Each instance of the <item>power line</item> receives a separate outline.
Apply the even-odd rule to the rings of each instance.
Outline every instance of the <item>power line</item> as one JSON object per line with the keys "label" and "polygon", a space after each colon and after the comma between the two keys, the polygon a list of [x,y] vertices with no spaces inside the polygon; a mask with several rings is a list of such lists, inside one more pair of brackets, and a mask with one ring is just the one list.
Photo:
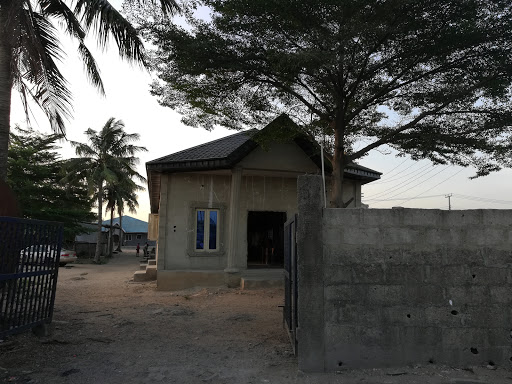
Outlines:
{"label": "power line", "polygon": [[[445,182],[454,177],[458,174],[464,170],[464,168],[461,168],[459,171],[445,179],[440,182],[432,187],[421,193],[415,196],[416,197],[420,196],[425,193],[431,190]],[[398,204],[402,204],[407,202],[411,200],[412,199],[408,199],[401,202]],[[447,169],[446,167],[445,169]]]}
{"label": "power line", "polygon": [[[458,171],[458,172],[451,176],[447,178],[430,188],[417,195],[410,198],[406,198],[406,200],[401,201],[398,205],[402,204],[420,196],[429,191],[448,180],[456,175],[462,171],[464,169],[462,169]],[[422,181],[422,182],[415,185],[402,192],[401,193],[405,192],[420,185],[429,180],[453,166],[448,166],[450,167],[445,168],[433,175],[427,179]],[[400,193],[397,194],[391,197],[391,198],[396,196],[400,194]],[[380,203],[375,203],[378,204]]]}
{"label": "power line", "polygon": [[[379,199],[369,199],[372,201],[377,201],[381,202],[386,201],[393,201],[407,199],[411,200],[414,199],[424,199],[429,198],[440,197],[444,196],[443,194],[439,194],[437,195],[433,195],[417,197],[401,197],[397,198]],[[367,201],[366,198],[365,201]]]}
{"label": "power line", "polygon": [[481,202],[483,202],[495,204],[512,204],[512,201],[494,199],[490,198],[478,197],[458,194],[454,194],[455,197],[463,199]]}
{"label": "power line", "polygon": [[[414,177],[404,181],[398,184],[393,187],[386,189],[374,195],[371,195],[370,198],[372,197],[375,198],[385,196],[395,192],[403,188],[421,178],[425,176],[434,171],[437,167],[438,166],[434,166],[433,168]],[[399,192],[401,193],[405,192],[404,190],[403,192]],[[406,191],[410,189],[410,188],[406,190]]]}
{"label": "power line", "polygon": [[[420,168],[401,176],[392,178],[390,179],[385,179],[381,181],[380,180],[372,183],[371,186],[386,184],[392,182],[396,182],[394,181],[402,179],[412,174],[419,172],[424,169],[428,167],[430,164],[428,163],[426,164]],[[405,169],[409,169],[411,167],[409,167]],[[396,175],[398,175],[402,172],[400,172]]]}
{"label": "power line", "polygon": [[390,170],[384,173],[389,175],[390,174],[396,169],[409,160],[409,158],[406,158],[406,159],[396,166]]}
{"label": "power line", "polygon": [[448,167],[441,170],[425,180],[424,180],[417,184],[407,189],[406,190],[392,196],[390,197],[394,197],[399,195],[402,193],[407,192],[407,191],[412,189],[422,184],[436,176],[441,173],[450,168],[451,167]]}

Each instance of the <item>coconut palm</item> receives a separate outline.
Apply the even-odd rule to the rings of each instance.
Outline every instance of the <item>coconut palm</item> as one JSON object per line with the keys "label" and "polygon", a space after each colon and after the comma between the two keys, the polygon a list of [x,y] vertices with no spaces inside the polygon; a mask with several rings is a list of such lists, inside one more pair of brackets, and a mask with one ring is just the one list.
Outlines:
{"label": "coconut palm", "polygon": [[134,169],[139,160],[135,155],[138,151],[146,151],[146,148],[130,144],[141,137],[137,134],[129,134],[124,131],[124,122],[110,118],[99,132],[89,128],[85,133],[88,139],[89,144],[71,142],[79,158],[71,159],[70,168],[76,172],[69,174],[69,180],[76,179],[85,179],[89,186],[91,194],[96,198],[98,211],[98,235],[94,262],[99,262],[101,251],[102,214],[104,197],[109,186],[127,183],[125,179],[136,178],[141,181],[145,181],[144,177]]}
{"label": "coconut palm", "polygon": [[[130,178],[124,177],[117,183],[108,185],[106,188],[107,203],[106,208],[110,213],[110,226],[112,229],[114,211],[117,207],[117,212],[119,217],[120,237],[117,251],[121,251],[121,246],[123,238],[122,221],[122,216],[124,212],[124,206],[128,207],[129,212],[135,213],[138,206],[137,196],[136,191],[143,191],[145,188],[137,184]],[[113,250],[113,238],[111,234],[109,241],[109,254],[111,257]]]}
{"label": "coconut palm", "polygon": [[[71,95],[66,82],[56,63],[65,55],[60,46],[56,23],[62,26],[67,33],[78,42],[78,54],[82,59],[89,81],[103,94],[104,90],[98,67],[85,42],[88,32],[92,31],[100,47],[104,48],[109,39],[113,38],[117,45],[121,57],[142,65],[146,65],[146,54],[137,30],[106,0],[0,0],[0,180],[6,180],[7,164],[7,155],[10,125],[11,89],[17,89],[21,95],[25,109],[28,117],[27,99],[31,98],[45,113],[54,131],[60,133],[65,132],[65,120],[71,115]],[[176,0],[127,0],[128,3],[136,4],[160,2],[163,13],[173,13],[179,9]],[[75,7],[70,7],[65,3],[72,3]]]}

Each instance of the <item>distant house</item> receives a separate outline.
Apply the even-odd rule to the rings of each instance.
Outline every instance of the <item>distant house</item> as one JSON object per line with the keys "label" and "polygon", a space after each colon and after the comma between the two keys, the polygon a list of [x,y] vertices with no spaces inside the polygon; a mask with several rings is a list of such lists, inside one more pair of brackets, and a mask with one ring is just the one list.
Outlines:
{"label": "distant house", "polygon": [[[297,176],[305,174],[320,174],[322,167],[320,146],[305,135],[298,133],[293,122],[283,114],[260,131],[254,130],[242,132],[157,159],[146,163],[151,210],[151,236],[158,239],[157,260],[157,289],[167,290],[182,289],[194,286],[223,285],[235,285],[240,282],[241,274],[249,268],[278,268],[283,266],[283,224],[297,213]],[[343,186],[343,200],[349,202],[349,207],[361,207],[361,185],[379,179],[379,172],[351,163],[345,170]],[[276,131],[284,134],[278,140],[271,137]],[[329,161],[325,163],[327,176],[331,173]]]}
{"label": "distant house", "polygon": [[[80,234],[75,237],[75,243],[74,248],[79,256],[93,257],[95,253],[97,238],[97,223],[85,223],[81,225],[87,232]],[[103,256],[106,252],[106,247],[108,238],[108,234],[104,228],[103,229],[101,239],[102,244],[101,253]]]}
{"label": "distant house", "polygon": [[[122,229],[123,233],[122,239],[123,241],[123,246],[135,246],[140,243],[141,248],[147,241],[150,246],[155,246],[156,242],[148,240],[148,222],[134,218],[130,216],[122,216],[122,220],[117,217],[113,219],[113,228],[114,244],[117,246],[120,240],[120,231]],[[110,219],[103,221],[103,231],[108,233],[110,225]],[[121,224],[122,228],[120,228]]]}

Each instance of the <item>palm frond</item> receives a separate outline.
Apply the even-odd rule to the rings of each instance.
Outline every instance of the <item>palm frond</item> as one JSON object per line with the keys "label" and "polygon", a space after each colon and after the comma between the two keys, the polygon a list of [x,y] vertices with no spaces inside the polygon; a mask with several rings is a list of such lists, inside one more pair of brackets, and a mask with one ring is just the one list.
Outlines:
{"label": "palm frond", "polygon": [[15,85],[22,90],[22,95],[31,95],[48,117],[54,131],[65,133],[64,119],[70,118],[71,112],[71,94],[67,86],[67,82],[57,67],[55,60],[61,60],[63,52],[59,45],[56,30],[45,16],[31,9],[26,9],[18,15],[21,19],[19,25],[20,30],[14,54],[18,71],[13,72]]}
{"label": "palm frond", "polygon": [[95,29],[100,46],[104,48],[107,44],[110,36],[114,39],[119,49],[119,53],[122,58],[139,63],[146,67],[146,53],[142,42],[136,29],[106,0],[78,0],[74,10],[75,14],[80,15],[81,20],[87,31],[91,29]]}
{"label": "palm frond", "polygon": [[63,21],[66,27],[66,31],[72,36],[82,41],[86,36],[85,32],[79,22],[74,13],[63,1],[59,0],[39,0],[39,3],[42,10],[42,13],[56,18],[61,21]]}
{"label": "palm frond", "polygon": [[84,64],[84,68],[87,74],[89,80],[92,84],[98,88],[99,92],[103,95],[105,95],[105,91],[104,87],[97,64],[94,58],[89,50],[83,42],[80,42],[78,50],[80,56]]}
{"label": "palm frond", "polygon": [[69,35],[77,39],[79,43],[78,52],[84,64],[84,68],[89,79],[94,86],[99,90],[100,94],[105,95],[103,83],[95,60],[88,48],[86,46],[84,41],[86,34],[76,16],[74,12],[61,0],[39,0],[42,11],[42,14],[51,16],[63,21],[65,28]]}
{"label": "palm frond", "polygon": [[145,178],[134,169],[138,159],[134,154],[142,149],[134,145],[126,143],[139,136],[135,134],[127,134],[124,130],[124,123],[112,117],[108,120],[98,132],[90,128],[84,132],[90,144],[71,142],[77,154],[87,159],[87,169],[82,170],[81,176],[86,180],[89,185],[96,186],[95,197],[105,196],[108,209],[114,209],[116,205],[122,211],[125,201],[130,210],[138,207],[136,192],[145,189],[132,180],[134,179],[145,182]]}

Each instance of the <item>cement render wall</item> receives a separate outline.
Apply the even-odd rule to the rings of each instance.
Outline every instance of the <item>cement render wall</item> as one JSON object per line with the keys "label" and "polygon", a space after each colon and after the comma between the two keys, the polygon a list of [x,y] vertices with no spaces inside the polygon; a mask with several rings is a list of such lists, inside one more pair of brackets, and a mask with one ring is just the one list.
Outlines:
{"label": "cement render wall", "polygon": [[299,177],[298,264],[299,268],[299,368],[309,371],[329,371],[350,368],[399,366],[414,363],[434,362],[458,366],[495,364],[510,366],[512,359],[512,210],[482,210],[452,211],[409,209],[375,210],[369,209],[323,209],[313,198],[321,189],[319,177]]}
{"label": "cement render wall", "polygon": [[[227,249],[229,242],[229,220],[232,176],[230,170],[221,170],[219,175],[212,172],[197,172],[166,174],[161,175],[162,184],[159,213],[157,265],[159,270],[224,270],[227,266]],[[297,213],[297,176],[300,172],[305,174],[319,171],[317,166],[296,144],[276,143],[267,151],[257,148],[238,164],[242,169],[242,175],[238,213],[238,227],[235,245],[236,251],[236,268],[247,269],[247,220],[249,211],[262,211],[285,212],[288,219]],[[220,238],[220,251],[214,254],[206,253],[199,255],[191,253],[194,242],[195,219],[193,213],[195,208],[209,208],[221,209],[219,222]],[[353,205],[360,204],[360,183],[347,179],[342,187],[345,200],[354,197]]]}

